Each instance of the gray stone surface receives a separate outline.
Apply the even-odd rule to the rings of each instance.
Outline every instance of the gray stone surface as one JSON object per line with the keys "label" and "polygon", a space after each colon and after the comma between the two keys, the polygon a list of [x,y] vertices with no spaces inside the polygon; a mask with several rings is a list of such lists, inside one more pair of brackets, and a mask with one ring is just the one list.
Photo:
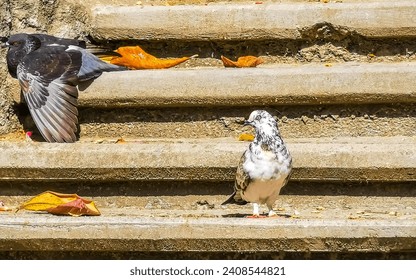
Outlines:
{"label": "gray stone surface", "polygon": [[80,93],[80,105],[90,107],[116,107],[137,106],[141,107],[152,106],[158,107],[195,106],[262,106],[308,104],[366,104],[395,102],[400,103],[416,103],[416,80],[414,76],[416,69],[416,63],[389,63],[366,64],[347,63],[327,67],[322,64],[297,66],[279,65],[240,69],[177,69],[119,72],[105,73]]}
{"label": "gray stone surface", "polygon": [[[156,198],[129,198],[128,206],[122,204],[125,197],[94,198],[102,216],[74,218],[35,213],[22,210],[16,213],[0,213],[0,251],[90,251],[92,255],[96,252],[105,251],[120,252],[124,251],[195,252],[319,252],[392,252],[414,250],[416,243],[415,201],[411,198],[373,197],[281,196],[275,207],[281,218],[249,219],[243,217],[251,212],[250,205],[223,207],[219,205],[225,196],[208,196],[204,197],[161,197],[156,199],[163,204],[162,208],[152,207]],[[201,206],[201,199],[205,199],[210,208]],[[146,206],[139,206],[147,200]]]}
{"label": "gray stone surface", "polygon": [[[234,180],[236,166],[241,155],[249,143],[227,139],[175,140],[159,140],[154,142],[142,141],[131,141],[124,144],[100,144],[79,142],[74,144],[18,143],[0,142],[0,151],[2,158],[0,165],[0,181],[15,180],[166,180],[183,180],[230,181]],[[287,139],[288,145],[294,160],[293,180],[363,181],[416,181],[416,140],[412,137],[382,137],[362,138],[316,139]]]}
{"label": "gray stone surface", "polygon": [[[416,36],[414,15],[416,11],[416,3],[411,1],[382,2],[377,3],[315,3],[311,2],[295,3],[268,3],[263,5],[245,4],[220,5],[214,4],[206,6],[194,5],[152,6],[115,6],[98,5],[93,10],[91,33],[95,38],[102,39],[124,40],[128,39],[155,40],[163,39],[202,40],[287,39],[310,39],[322,25],[327,27],[319,31],[324,33],[328,38],[332,36],[346,36],[351,33],[357,33],[365,37]],[[331,34],[331,26],[335,26],[339,31],[335,34]]]}

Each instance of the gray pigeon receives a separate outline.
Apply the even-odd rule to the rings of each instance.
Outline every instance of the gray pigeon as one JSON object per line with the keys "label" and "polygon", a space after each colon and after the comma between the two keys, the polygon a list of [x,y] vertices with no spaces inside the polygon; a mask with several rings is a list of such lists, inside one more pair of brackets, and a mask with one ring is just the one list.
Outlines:
{"label": "gray pigeon", "polygon": [[268,216],[275,216],[276,214],[272,208],[279,194],[281,189],[287,182],[290,176],[292,168],[292,158],[280,135],[276,122],[272,116],[267,112],[263,110],[256,110],[251,113],[248,120],[244,124],[254,126],[256,134],[254,139],[242,156],[237,168],[236,177],[233,194],[222,204],[234,204],[243,205],[249,202],[253,202],[253,216],[248,217],[260,217],[259,208],[259,204],[266,204],[269,211]]}
{"label": "gray pigeon", "polygon": [[94,79],[100,76],[102,72],[126,70],[126,68],[105,63],[85,49],[86,45],[84,41],[56,37],[44,34],[28,34],[20,33],[5,37],[0,37],[3,47],[8,47],[7,60],[8,69],[11,76],[18,79],[26,102],[35,124],[46,141],[51,142],[75,142],[78,122],[78,91],[77,86],[80,82]]}

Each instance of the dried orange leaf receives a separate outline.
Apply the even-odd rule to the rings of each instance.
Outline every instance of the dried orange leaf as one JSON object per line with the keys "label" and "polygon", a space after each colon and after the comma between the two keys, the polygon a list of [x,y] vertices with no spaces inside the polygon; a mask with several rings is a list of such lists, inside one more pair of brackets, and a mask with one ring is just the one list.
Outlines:
{"label": "dried orange leaf", "polygon": [[77,199],[72,201],[64,204],[59,205],[55,207],[47,209],[48,212],[52,214],[59,215],[64,215],[79,216],[84,215],[97,216],[101,214],[95,205],[93,201],[90,201],[80,198]]}
{"label": "dried orange leaf", "polygon": [[233,61],[224,56],[221,56],[221,59],[225,67],[236,67],[240,68],[245,67],[255,67],[260,64],[264,62],[264,60],[260,58],[253,56],[246,56],[240,57],[236,60],[238,61]]}
{"label": "dried orange leaf", "polygon": [[50,191],[46,191],[31,199],[20,206],[19,209],[22,209],[36,211],[47,211],[53,214],[70,215],[98,215],[100,214],[93,201],[88,200],[81,197],[76,194],[66,194],[58,193]]}
{"label": "dried orange leaf", "polygon": [[242,133],[241,135],[240,133],[238,140],[241,141],[253,141],[255,137],[254,136],[254,135],[247,133]]}
{"label": "dried orange leaf", "polygon": [[173,67],[190,59],[196,57],[196,55],[190,57],[186,57],[171,59],[160,59],[154,56],[147,53],[141,48],[138,46],[127,46],[118,48],[115,52],[122,56],[115,56],[110,59],[107,56],[104,60],[116,65],[123,66],[127,67],[131,69],[161,69]]}

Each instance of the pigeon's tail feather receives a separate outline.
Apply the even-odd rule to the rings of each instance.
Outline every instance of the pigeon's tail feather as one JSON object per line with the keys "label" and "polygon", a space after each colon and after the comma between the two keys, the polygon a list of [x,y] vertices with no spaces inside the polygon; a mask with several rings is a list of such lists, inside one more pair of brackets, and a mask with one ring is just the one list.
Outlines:
{"label": "pigeon's tail feather", "polygon": [[75,46],[70,46],[68,51],[74,51],[81,52],[82,56],[82,61],[80,69],[77,75],[79,81],[85,81],[97,78],[104,72],[121,71],[127,70],[127,68],[107,63],[101,60],[97,57],[86,50]]}
{"label": "pigeon's tail feather", "polygon": [[237,198],[236,196],[237,194],[235,190],[232,195],[225,201],[220,205],[232,204],[243,205],[244,205],[248,203],[248,202],[241,199],[235,199]]}
{"label": "pigeon's tail feather", "polygon": [[83,60],[82,65],[78,74],[78,77],[80,81],[84,81],[92,79],[94,79],[100,76],[102,72],[106,72],[119,71],[127,70],[127,68],[107,63],[92,55],[85,56],[85,58],[83,54]]}
{"label": "pigeon's tail feather", "polygon": [[112,51],[103,51],[105,52],[100,52],[92,53],[103,61],[109,63],[111,63],[111,60],[117,58],[122,57],[121,55],[116,52]]}

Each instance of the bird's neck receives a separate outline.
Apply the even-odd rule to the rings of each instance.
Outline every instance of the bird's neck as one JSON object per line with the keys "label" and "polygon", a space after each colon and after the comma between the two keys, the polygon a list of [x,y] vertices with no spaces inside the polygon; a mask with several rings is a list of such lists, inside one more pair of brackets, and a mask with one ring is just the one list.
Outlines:
{"label": "bird's neck", "polygon": [[277,128],[272,127],[268,127],[262,129],[256,130],[256,134],[255,138],[253,142],[257,144],[268,144],[275,143],[280,144],[282,141],[280,134]]}

